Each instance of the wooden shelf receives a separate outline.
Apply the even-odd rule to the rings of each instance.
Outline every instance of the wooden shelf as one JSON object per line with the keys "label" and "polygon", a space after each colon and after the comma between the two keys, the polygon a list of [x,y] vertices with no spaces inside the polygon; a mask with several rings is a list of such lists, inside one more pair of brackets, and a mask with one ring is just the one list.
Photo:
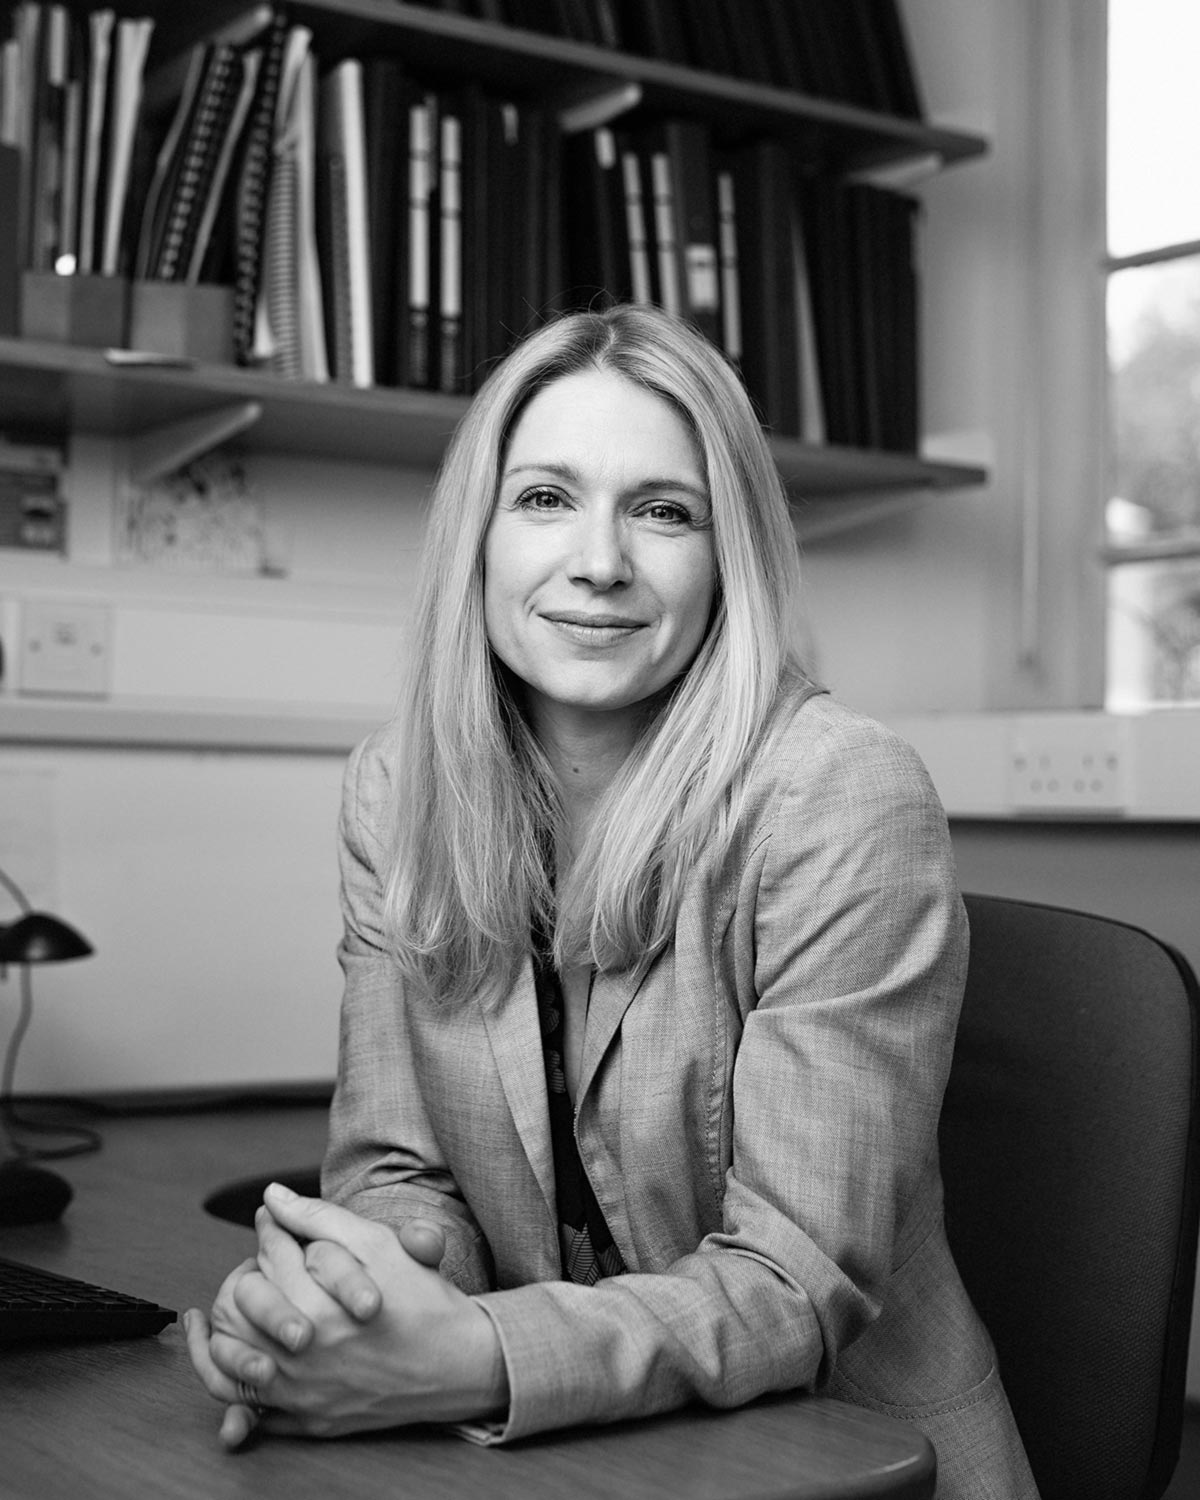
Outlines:
{"label": "wooden shelf", "polygon": [[[766,130],[789,139],[798,151],[825,169],[853,170],[933,155],[944,166],[984,154],[987,141],[975,134],[872,112],[830,100],[530,31],[474,19],[397,0],[297,0],[288,9],[294,20],[311,27],[321,55],[331,59],[368,52],[397,51],[412,68],[435,77],[468,75],[500,85],[514,94],[530,95],[561,105],[633,82],[642,88],[642,110],[702,114],[726,140]],[[161,15],[163,26],[178,30],[177,0],[153,0],[139,9]],[[205,7],[204,27],[212,26],[213,15]]]}
{"label": "wooden shelf", "polygon": [[[449,438],[469,400],[420,390],[356,389],[341,385],[291,381],[232,366],[113,366],[101,350],[0,338],[0,425],[9,435],[56,441],[75,431],[115,438],[137,438],[159,427],[222,410],[237,402],[258,402],[262,415],[234,444],[250,450],[291,452],[341,461],[432,468],[439,462]],[[983,482],[985,471],[970,466],[926,461],[913,455],[841,448],[821,448],[782,438],[772,442],[783,477],[795,494],[812,497],[891,490],[967,487]]]}

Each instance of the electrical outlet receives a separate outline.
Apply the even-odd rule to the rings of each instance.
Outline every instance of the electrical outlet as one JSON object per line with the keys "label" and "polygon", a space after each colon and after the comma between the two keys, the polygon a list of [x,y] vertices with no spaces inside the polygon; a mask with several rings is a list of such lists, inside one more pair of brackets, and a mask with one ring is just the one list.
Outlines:
{"label": "electrical outlet", "polygon": [[107,606],[66,602],[27,601],[22,607],[21,653],[19,689],[22,694],[104,697],[109,692],[111,667],[111,614]]}
{"label": "electrical outlet", "polygon": [[1014,731],[1010,747],[1008,778],[1008,804],[1014,811],[1075,814],[1120,814],[1129,802],[1129,751],[1122,725],[1109,720],[1078,721],[1027,725]]}

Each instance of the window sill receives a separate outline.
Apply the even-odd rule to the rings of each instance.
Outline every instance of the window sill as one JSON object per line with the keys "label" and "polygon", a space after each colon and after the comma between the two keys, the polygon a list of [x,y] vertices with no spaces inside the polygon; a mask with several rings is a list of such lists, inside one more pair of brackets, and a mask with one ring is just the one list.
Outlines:
{"label": "window sill", "polygon": [[890,725],[916,748],[927,766],[950,817],[997,820],[1186,822],[1200,820],[1200,708],[1179,708],[1124,715],[1094,711],[905,715],[889,716]]}

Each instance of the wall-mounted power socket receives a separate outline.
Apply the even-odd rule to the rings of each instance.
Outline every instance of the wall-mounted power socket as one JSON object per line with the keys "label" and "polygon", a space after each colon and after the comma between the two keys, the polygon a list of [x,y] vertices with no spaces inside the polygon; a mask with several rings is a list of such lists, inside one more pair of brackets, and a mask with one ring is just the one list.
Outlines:
{"label": "wall-mounted power socket", "polygon": [[1049,715],[1044,722],[1034,719],[1015,729],[1011,738],[1007,782],[1007,804],[1016,812],[1055,814],[1120,814],[1128,807],[1131,771],[1128,741],[1121,721],[1099,716],[1092,722],[1087,720],[1057,721]]}
{"label": "wall-mounted power socket", "polygon": [[108,695],[111,681],[111,612],[107,606],[63,601],[25,601],[21,610],[21,645],[19,689],[22,694],[101,697]]}

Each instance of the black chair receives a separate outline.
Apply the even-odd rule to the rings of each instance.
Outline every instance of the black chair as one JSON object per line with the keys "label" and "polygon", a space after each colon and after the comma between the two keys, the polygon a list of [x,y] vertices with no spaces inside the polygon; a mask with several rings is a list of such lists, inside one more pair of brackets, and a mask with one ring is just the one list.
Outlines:
{"label": "black chair", "polygon": [[1004,1380],[1043,1500],[1158,1500],[1178,1460],[1200,1209],[1200,996],[1194,974],[1180,954],[1140,929],[1113,920],[1016,900],[967,895],[972,938],[969,977],[940,1131],[948,1235],[966,1285],[994,1340]]}

